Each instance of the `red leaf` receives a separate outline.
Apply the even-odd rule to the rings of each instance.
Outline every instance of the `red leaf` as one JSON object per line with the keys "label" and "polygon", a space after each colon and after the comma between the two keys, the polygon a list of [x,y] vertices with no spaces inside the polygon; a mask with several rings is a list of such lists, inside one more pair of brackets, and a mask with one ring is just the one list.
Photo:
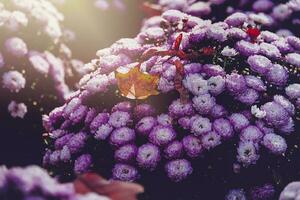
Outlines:
{"label": "red leaf", "polygon": [[176,60],[175,63],[177,73],[181,74],[179,75],[184,75],[184,65],[182,64],[180,60]]}
{"label": "red leaf", "polygon": [[141,55],[140,59],[142,62],[147,60],[153,56],[154,56],[160,52],[156,49],[150,49],[146,51]]}
{"label": "red leaf", "polygon": [[174,48],[173,46],[174,50],[179,50],[180,45],[183,37],[183,35],[181,32],[177,37],[174,43]]}
{"label": "red leaf", "polygon": [[246,32],[248,35],[252,40],[256,40],[256,39],[260,34],[261,33],[259,29],[254,27],[255,28],[251,27],[247,29]]}
{"label": "red leaf", "polygon": [[140,185],[133,183],[118,181],[109,181],[94,173],[88,173],[78,177],[74,182],[75,189],[77,193],[81,194],[85,194],[91,192],[98,193],[99,195],[103,195],[108,197],[112,200],[137,200],[137,199],[136,195],[140,193],[144,192],[144,188]]}
{"label": "red leaf", "polygon": [[215,53],[215,49],[212,47],[206,47],[202,48],[203,55],[207,56],[211,56]]}
{"label": "red leaf", "polygon": [[185,87],[182,84],[183,77],[185,72],[184,71],[184,66],[180,60],[176,60],[174,64],[175,64],[177,73],[176,74],[174,82],[175,84],[175,89],[179,92],[180,96],[180,101],[185,104],[186,103],[188,102],[189,98],[189,93]]}

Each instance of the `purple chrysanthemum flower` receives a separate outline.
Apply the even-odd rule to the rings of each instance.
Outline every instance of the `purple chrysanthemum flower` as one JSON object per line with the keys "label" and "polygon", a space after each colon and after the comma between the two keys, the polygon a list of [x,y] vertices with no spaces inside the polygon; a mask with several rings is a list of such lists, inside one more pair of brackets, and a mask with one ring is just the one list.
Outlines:
{"label": "purple chrysanthemum flower", "polygon": [[200,116],[196,115],[197,116],[192,117],[191,122],[191,132],[196,136],[200,136],[212,130],[212,125],[209,119],[208,118],[204,118]]}
{"label": "purple chrysanthemum flower", "polygon": [[182,141],[183,147],[186,153],[189,157],[194,158],[198,157],[203,151],[203,147],[201,141],[197,137],[190,135],[185,137],[184,137]]}
{"label": "purple chrysanthemum flower", "polygon": [[279,135],[274,134],[270,133],[271,134],[266,134],[263,139],[262,144],[270,151],[275,154],[284,154],[287,149],[287,145],[285,139]]}
{"label": "purple chrysanthemum flower", "polygon": [[115,111],[117,112],[113,112],[110,116],[108,123],[114,127],[117,128],[119,128],[123,126],[127,126],[125,125],[130,121],[130,117],[131,117],[129,113],[121,111]]}
{"label": "purple chrysanthemum flower", "polygon": [[75,160],[74,167],[74,172],[77,174],[81,174],[88,171],[89,167],[90,168],[92,164],[92,158],[90,154],[84,154],[80,156]]}
{"label": "purple chrysanthemum flower", "polygon": [[229,75],[226,75],[226,87],[229,91],[230,92],[236,94],[234,93],[239,93],[243,92],[246,88],[246,82],[245,78],[241,75],[234,73],[233,73]]}
{"label": "purple chrysanthemum flower", "polygon": [[130,144],[122,146],[115,151],[114,157],[117,162],[125,163],[129,163],[133,161],[135,158],[137,154],[137,148],[136,146],[132,144]]}
{"label": "purple chrysanthemum flower", "polygon": [[116,164],[113,169],[112,171],[112,175],[113,179],[124,181],[132,181],[136,180],[139,176],[138,170],[134,167],[130,165],[124,164]]}
{"label": "purple chrysanthemum flower", "polygon": [[136,136],[134,130],[127,127],[122,127],[117,129],[116,129],[111,133],[110,138],[110,143],[115,146],[121,146],[127,144],[128,144],[134,141]]}
{"label": "purple chrysanthemum flower", "polygon": [[157,120],[153,117],[152,116],[148,116],[143,118],[137,123],[135,128],[138,133],[143,136],[147,136],[156,125],[157,124]]}
{"label": "purple chrysanthemum flower", "polygon": [[221,137],[217,132],[213,131],[210,132],[202,136],[201,141],[204,148],[209,150],[210,149],[211,149],[221,144]]}
{"label": "purple chrysanthemum flower", "polygon": [[258,153],[257,154],[257,149],[256,145],[252,142],[241,142],[238,147],[237,150],[237,159],[243,166],[247,167],[247,166],[255,164],[259,158],[260,157]]}
{"label": "purple chrysanthemum flower", "polygon": [[235,130],[235,131],[239,131],[248,126],[249,125],[249,121],[243,114],[239,113],[233,113],[229,118],[230,122],[233,126]]}
{"label": "purple chrysanthemum flower", "polygon": [[152,131],[150,132],[149,137],[149,141],[154,144],[159,146],[163,146],[166,145],[176,138],[176,132],[172,128],[168,126],[163,126],[159,125],[155,127],[154,127]]}
{"label": "purple chrysanthemum flower", "polygon": [[216,119],[213,123],[212,128],[213,126],[213,130],[215,130],[222,138],[227,139],[232,137],[234,133],[233,128],[229,120],[222,118],[218,118],[220,119]]}
{"label": "purple chrysanthemum flower", "polygon": [[191,164],[188,160],[184,159],[178,159],[180,160],[176,160],[170,161],[166,164],[165,169],[169,178],[175,182],[179,182],[181,181],[191,174],[192,174],[193,170]]}
{"label": "purple chrysanthemum flower", "polygon": [[161,159],[160,151],[158,147],[152,144],[148,143],[149,144],[145,144],[139,147],[138,150],[136,160],[138,164],[141,168],[144,168],[149,170],[152,171],[157,167],[158,163]]}
{"label": "purple chrysanthemum flower", "polygon": [[240,140],[244,142],[249,141],[254,142],[252,143],[256,143],[260,142],[264,135],[260,130],[258,127],[251,125],[247,127],[242,130],[240,134]]}
{"label": "purple chrysanthemum flower", "polygon": [[198,111],[199,114],[208,114],[216,103],[215,102],[215,98],[213,97],[209,94],[205,94],[203,95],[195,96],[193,99],[193,104],[194,108]]}
{"label": "purple chrysanthemum flower", "polygon": [[183,154],[183,147],[182,142],[178,141],[173,141],[164,148],[164,156],[168,159],[173,159],[180,158]]}

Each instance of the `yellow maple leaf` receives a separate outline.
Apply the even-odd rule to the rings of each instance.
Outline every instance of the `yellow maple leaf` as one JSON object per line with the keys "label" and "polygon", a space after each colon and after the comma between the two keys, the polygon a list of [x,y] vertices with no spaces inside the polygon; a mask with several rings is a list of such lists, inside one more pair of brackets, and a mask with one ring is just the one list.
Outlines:
{"label": "yellow maple leaf", "polygon": [[140,71],[139,67],[135,67],[131,69],[126,73],[124,73],[116,72],[116,77],[118,85],[121,95],[127,98],[132,99],[145,99],[152,95],[158,95],[159,93],[157,89],[159,80],[159,76],[157,75],[153,75],[146,73]]}

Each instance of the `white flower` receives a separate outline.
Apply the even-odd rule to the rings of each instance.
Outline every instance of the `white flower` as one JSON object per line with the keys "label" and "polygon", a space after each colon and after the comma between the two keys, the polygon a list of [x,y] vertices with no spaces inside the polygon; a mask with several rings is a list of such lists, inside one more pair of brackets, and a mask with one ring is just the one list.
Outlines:
{"label": "white flower", "polygon": [[238,53],[234,48],[231,48],[227,46],[225,47],[224,48],[221,52],[221,53],[223,56],[232,57],[236,56]]}
{"label": "white flower", "polygon": [[257,105],[253,105],[251,108],[251,113],[257,118],[261,119],[265,117],[266,116],[266,112],[260,109],[260,107],[259,109]]}

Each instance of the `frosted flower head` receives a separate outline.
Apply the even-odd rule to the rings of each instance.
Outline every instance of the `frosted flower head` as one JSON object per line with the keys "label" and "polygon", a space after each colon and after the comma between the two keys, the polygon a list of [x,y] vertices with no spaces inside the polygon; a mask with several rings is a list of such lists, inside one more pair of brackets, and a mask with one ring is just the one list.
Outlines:
{"label": "frosted flower head", "polygon": [[32,65],[34,69],[43,74],[48,74],[50,66],[46,59],[41,55],[40,55],[36,54],[38,55],[33,55],[29,56],[29,60]]}
{"label": "frosted flower head", "polygon": [[173,101],[171,105],[169,107],[169,112],[171,116],[175,118],[182,117],[184,116],[193,114],[194,112],[193,108],[191,103],[183,103],[179,100],[181,99],[176,99],[178,100]]}
{"label": "frosted flower head", "polygon": [[234,73],[233,73],[229,75],[226,75],[226,87],[230,92],[235,93],[239,93],[243,92],[246,88],[246,83],[245,78],[241,75]]}
{"label": "frosted flower head", "polygon": [[258,0],[254,2],[252,6],[252,9],[257,12],[262,12],[267,11],[273,8],[274,4],[272,1],[268,0]]}
{"label": "frosted flower head", "polygon": [[11,101],[9,105],[8,106],[8,111],[13,118],[24,118],[25,114],[26,116],[27,110],[27,106],[23,103],[18,103],[14,101]]}
{"label": "frosted flower head", "polygon": [[189,117],[183,117],[179,119],[178,118],[178,122],[179,126],[183,128],[184,129],[190,129],[191,121]]}
{"label": "frosted flower head", "polygon": [[259,45],[255,44],[257,43],[253,43],[243,40],[239,40],[241,41],[237,42],[235,47],[238,51],[241,54],[245,56],[248,56],[257,54],[259,51]]}
{"label": "frosted flower head", "polygon": [[213,97],[209,94],[206,94],[202,95],[196,96],[192,99],[194,108],[198,111],[199,114],[208,114],[216,103],[215,102],[215,98]]}
{"label": "frosted flower head", "polygon": [[122,128],[115,129],[111,134],[110,139],[110,143],[115,146],[120,146],[131,143],[132,142],[135,140],[135,134],[134,130],[131,129],[126,127],[120,127]]}
{"label": "frosted flower head", "polygon": [[252,142],[241,142],[238,147],[237,150],[237,159],[242,165],[246,167],[250,165],[252,165],[256,163],[260,156],[257,154],[257,150],[255,144]]}
{"label": "frosted flower head", "polygon": [[209,3],[205,2],[197,2],[195,3],[188,7],[189,8],[185,11],[189,14],[199,16],[204,16],[210,14],[211,10]]}
{"label": "frosted flower head", "polygon": [[239,26],[243,24],[247,19],[248,18],[246,14],[240,12],[236,12],[238,13],[235,13],[227,17],[225,20],[226,23],[231,26]]}
{"label": "frosted flower head", "polygon": [[279,199],[280,200],[291,199],[295,199],[299,198],[300,194],[299,193],[300,182],[291,182],[293,183],[289,183],[284,189],[281,193]]}
{"label": "frosted flower head", "polygon": [[285,57],[287,62],[298,67],[300,67],[300,54],[296,53],[290,53],[285,56],[287,57]]}
{"label": "frosted flower head", "polygon": [[114,127],[118,128],[124,126],[130,121],[130,117],[131,117],[129,113],[121,111],[115,111],[117,112],[113,112],[110,116],[108,123]]}
{"label": "frosted flower head", "polygon": [[259,93],[255,90],[250,88],[250,89],[247,88],[244,92],[240,93],[237,97],[238,100],[243,103],[247,105],[251,105],[255,103],[259,98]]}
{"label": "frosted flower head", "polygon": [[300,98],[300,84],[295,83],[293,84],[288,85],[285,89],[285,92],[288,97],[292,99],[295,99]]}
{"label": "frosted flower head", "polygon": [[267,58],[263,56],[257,55],[253,55],[255,56],[250,56],[247,60],[248,64],[249,64],[251,69],[256,72],[257,72],[262,75],[266,74],[269,70],[270,69],[272,64],[270,60]]}
{"label": "frosted flower head", "polygon": [[214,106],[213,106],[210,112],[210,114],[213,118],[217,118],[224,117],[229,113],[227,111],[224,107],[224,106],[217,104]]}
{"label": "frosted flower head", "polygon": [[137,147],[135,145],[130,144],[122,146],[115,151],[114,157],[116,161],[123,163],[128,163],[132,162],[135,158],[137,154]]}
{"label": "frosted flower head", "polygon": [[208,118],[204,118],[200,116],[196,116],[191,119],[191,131],[195,136],[199,136],[203,135],[208,132],[211,131],[212,127],[212,125],[209,119]]}
{"label": "frosted flower head", "polygon": [[91,155],[87,154],[84,154],[80,156],[75,160],[74,167],[74,172],[77,174],[81,174],[88,171],[89,167],[90,168],[92,164],[92,159]]}
{"label": "frosted flower head", "polygon": [[201,145],[201,140],[194,136],[190,135],[186,136],[182,139],[182,141],[183,147],[187,155],[192,158],[197,158],[203,151],[204,150],[202,144]]}
{"label": "frosted flower head", "polygon": [[160,151],[158,147],[152,144],[148,143],[139,147],[138,150],[136,160],[139,166],[148,170],[153,171],[157,166],[161,158]]}
{"label": "frosted flower head", "polygon": [[229,120],[223,118],[219,118],[214,121],[212,126],[215,131],[221,136],[225,139],[231,138],[232,137],[234,133],[233,128],[229,121]]}
{"label": "frosted flower head", "polygon": [[173,118],[167,114],[163,114],[165,113],[161,114],[158,116],[157,115],[157,120],[158,124],[165,126],[170,126],[172,124],[173,120]]}
{"label": "frosted flower head", "polygon": [[252,143],[256,143],[260,142],[264,135],[260,130],[258,127],[251,125],[247,127],[242,130],[240,134],[240,140],[244,142],[249,141],[254,142]]}
{"label": "frosted flower head", "polygon": [[10,92],[18,93],[21,89],[25,88],[26,81],[24,77],[20,72],[13,70],[14,71],[5,72],[2,77],[2,80],[3,88],[6,88],[10,90]]}
{"label": "frosted flower head", "polygon": [[168,159],[173,159],[180,158],[183,154],[183,146],[181,142],[179,141],[173,141],[164,148],[164,157]]}
{"label": "frosted flower head", "polygon": [[273,97],[274,101],[275,102],[279,104],[292,116],[295,114],[295,107],[288,99],[281,95],[276,95]]}
{"label": "frosted flower head", "polygon": [[165,169],[169,178],[175,182],[177,182],[181,181],[191,174],[192,174],[193,170],[191,164],[188,160],[184,159],[178,159],[180,160],[175,160],[171,161],[166,164]]}
{"label": "frosted flower head", "polygon": [[[246,75],[248,76],[245,76],[246,85],[251,88],[257,91],[262,92],[267,90],[267,89],[264,83],[261,79],[262,78],[259,78],[255,76],[251,75]],[[272,72],[273,67],[271,70]]]}
{"label": "frosted flower head", "polygon": [[281,86],[286,84],[289,78],[287,70],[285,68],[278,64],[275,64],[270,70],[267,74],[267,80],[276,85]]}
{"label": "frosted flower head", "polygon": [[275,102],[269,102],[265,104],[260,108],[265,112],[266,112],[266,115],[264,119],[266,120],[266,122],[271,124],[275,126],[279,126],[283,125],[288,121],[289,115],[287,111],[279,104]]}
{"label": "frosted flower head", "polygon": [[84,132],[80,132],[72,136],[68,142],[66,143],[68,144],[66,144],[69,149],[71,154],[75,154],[81,151],[84,147],[86,143],[87,139],[87,134]]}
{"label": "frosted flower head", "polygon": [[229,118],[230,122],[236,131],[239,131],[248,126],[250,122],[249,121],[243,114],[239,113],[233,113]]}
{"label": "frosted flower head", "polygon": [[225,89],[225,79],[221,76],[212,76],[214,77],[210,77],[207,82],[208,88],[210,93],[215,96],[221,94]]}
{"label": "frosted flower head", "polygon": [[288,6],[284,4],[280,4],[280,5],[274,7],[272,14],[273,17],[281,21],[285,20],[287,18],[291,15],[292,11]]}
{"label": "frosted flower head", "polygon": [[195,95],[199,95],[206,94],[208,91],[207,81],[203,79],[201,75],[197,74],[189,74],[191,75],[187,75],[184,80],[183,83],[186,88]]}
{"label": "frosted flower head", "polygon": [[111,125],[107,124],[102,124],[97,130],[94,136],[97,140],[104,140],[108,138],[113,130],[113,127]]}
{"label": "frosted flower head", "polygon": [[136,125],[136,129],[138,133],[144,136],[147,136],[154,127],[156,126],[157,122],[155,118],[151,116],[147,116],[149,117],[145,117],[140,120]]}
{"label": "frosted flower head", "polygon": [[116,164],[113,169],[112,171],[112,175],[113,179],[124,181],[132,181],[136,180],[139,176],[139,174],[136,168],[130,165],[124,164]]}
{"label": "frosted flower head", "polygon": [[170,127],[166,127],[159,125],[155,127],[154,127],[152,131],[150,132],[149,137],[149,141],[156,145],[161,146],[163,146],[169,143],[173,140],[174,140],[176,136],[176,132]]}
{"label": "frosted flower head", "polygon": [[14,37],[10,38],[5,41],[5,47],[6,51],[12,55],[13,56],[18,57],[16,58],[24,57],[28,52],[27,46],[25,42],[20,38]]}
{"label": "frosted flower head", "polygon": [[271,152],[275,154],[284,154],[287,149],[287,145],[285,139],[279,135],[274,134],[270,133],[271,134],[266,134],[263,139],[263,145]]}
{"label": "frosted flower head", "polygon": [[208,150],[212,149],[221,144],[221,137],[217,132],[213,131],[210,132],[204,135],[201,139],[202,143],[204,148]]}

